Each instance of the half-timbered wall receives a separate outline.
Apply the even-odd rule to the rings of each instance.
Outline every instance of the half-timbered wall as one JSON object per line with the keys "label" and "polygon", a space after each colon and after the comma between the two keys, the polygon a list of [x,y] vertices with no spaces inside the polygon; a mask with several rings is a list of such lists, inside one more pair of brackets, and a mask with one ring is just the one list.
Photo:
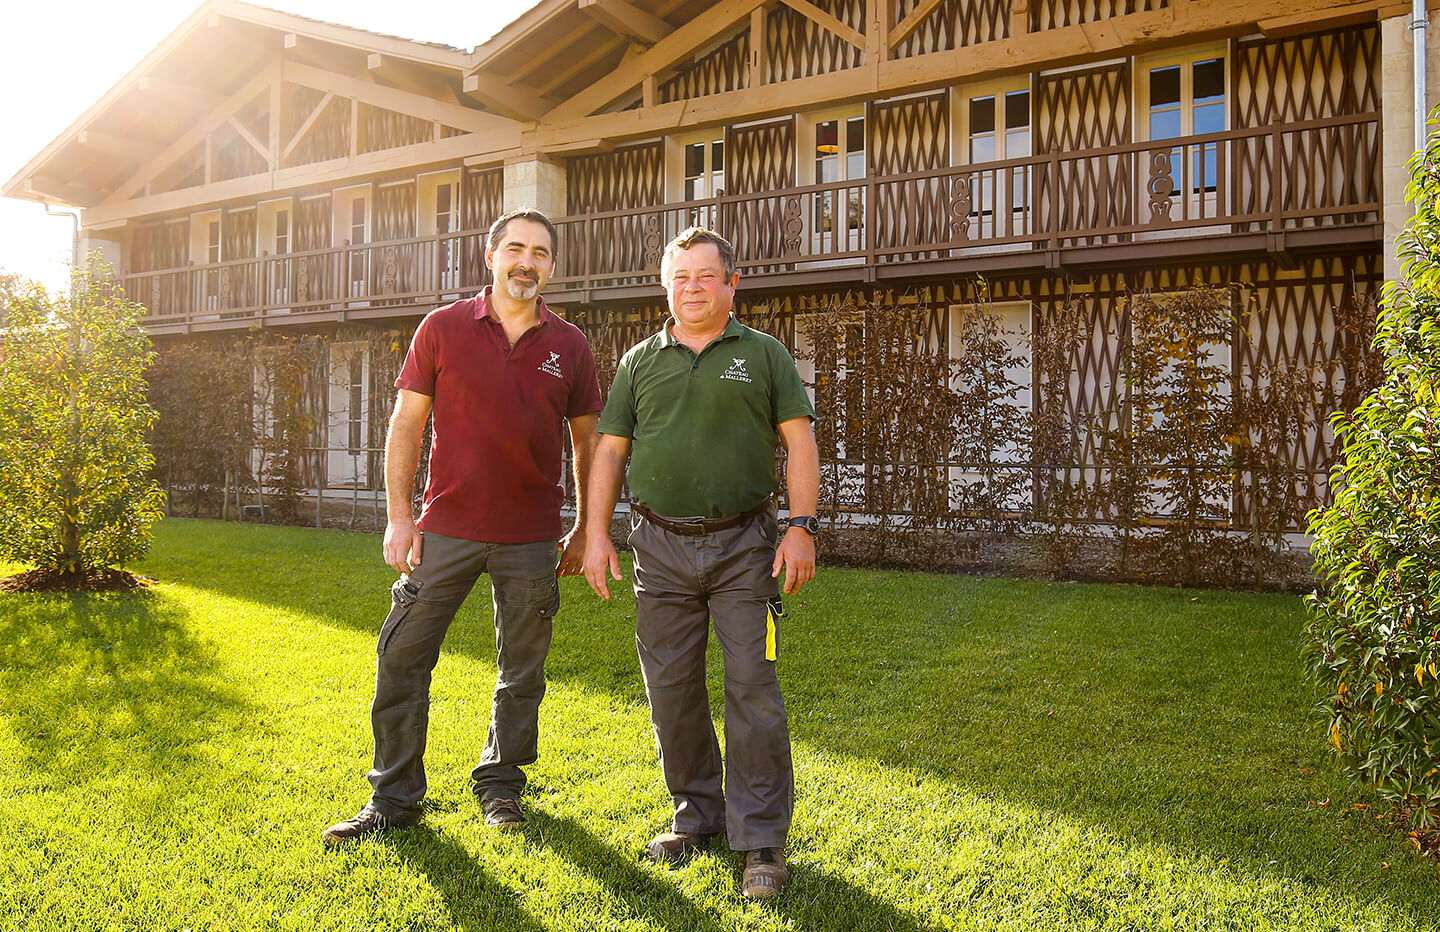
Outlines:
{"label": "half-timbered wall", "polygon": [[[863,51],[784,4],[776,4],[767,13],[766,83],[774,83],[836,72],[861,66],[863,59]],[[815,5],[857,31],[865,31],[865,0],[815,0]]]}
{"label": "half-timbered wall", "polygon": [[[373,240],[380,244],[400,240],[411,240],[416,234],[417,188],[414,178],[402,181],[382,184],[376,186]],[[434,261],[417,243],[408,243],[402,246],[376,246],[370,268],[372,293],[379,295],[412,293],[418,289],[418,263]]]}
{"label": "half-timbered wall", "polygon": [[[503,211],[503,170],[498,168],[466,168],[462,175],[460,197],[460,220],[463,229],[485,231]],[[464,289],[473,291],[489,281],[484,261],[485,237],[482,232],[461,237],[459,243],[461,285]],[[558,257],[562,264],[567,257],[563,254]]]}
{"label": "half-timbered wall", "polygon": [[634,208],[658,205],[664,202],[664,162],[662,145],[659,141],[575,159],[570,162],[567,175],[567,206],[569,215],[606,214],[595,218],[582,227],[567,227],[559,247],[560,255],[575,255],[589,243],[605,243],[616,259],[615,267],[625,269],[646,268],[653,244],[660,231],[646,228],[646,220],[630,212]]}
{"label": "half-timbered wall", "polygon": [[[1011,0],[943,0],[915,29],[908,37],[892,50],[892,57],[900,59],[922,54],[953,49],[1006,38],[1010,36]],[[922,0],[900,0],[893,7],[892,30],[907,18]]]}
{"label": "half-timbered wall", "polygon": [[[1126,144],[1131,141],[1131,70],[1128,62],[1119,62],[1091,69],[1038,76],[1036,83],[1036,152],[1040,154],[1073,152]],[[1132,222],[1134,193],[1133,156],[1124,153],[1096,158],[1037,166],[1039,173],[1057,171],[1060,176],[1040,190],[1059,194],[1042,197],[1037,206],[1038,221],[1048,229],[1124,225]],[[1064,246],[1120,241],[1121,236],[1098,236],[1062,242]]]}
{"label": "half-timbered wall", "polygon": [[[942,92],[922,97],[873,104],[867,120],[869,173],[878,176],[896,175],[945,167],[950,163],[949,141],[950,135],[948,97]],[[875,208],[871,214],[875,223],[874,242],[879,249],[907,242],[937,242],[950,238],[945,232],[950,220],[951,186],[948,178],[928,178],[883,185],[874,188]],[[928,254],[906,254],[905,259],[928,258]]]}
{"label": "half-timbered wall", "polygon": [[1126,14],[1168,8],[1169,0],[1031,0],[1030,13],[1030,27],[1033,32],[1107,19]]}
{"label": "half-timbered wall", "polygon": [[[1373,113],[1380,111],[1379,30],[1373,25],[1289,38],[1243,40],[1237,44],[1233,72],[1236,126],[1255,127]],[[1233,194],[1240,212],[1259,212],[1272,202],[1270,189],[1278,183],[1282,210],[1305,211],[1346,203],[1381,203],[1380,132],[1376,123],[1342,123],[1305,136],[1285,132],[1243,140],[1235,148]],[[1321,218],[1299,216],[1286,221],[1287,227],[1306,227],[1367,219],[1356,215],[1333,215]],[[1239,229],[1260,229],[1260,224],[1241,225]]]}
{"label": "half-timbered wall", "polygon": [[[789,118],[762,124],[731,129],[726,132],[727,174],[727,193],[734,195],[758,194],[794,186],[796,182],[795,149],[795,121]],[[793,211],[776,198],[757,198],[728,203],[723,206],[720,222],[721,230],[745,231],[746,235],[733,235],[740,260],[778,258],[785,254],[785,239],[795,227]]]}
{"label": "half-timbered wall", "polygon": [[[297,133],[303,128],[307,130],[282,161],[286,167],[346,157],[350,150],[350,101],[346,98],[330,96],[311,88],[287,83],[285,88],[282,124],[285,128],[282,137],[293,142]],[[318,115],[314,115],[317,108],[321,108]]]}
{"label": "half-timbered wall", "polygon": [[657,100],[662,103],[677,100],[690,99],[749,87],[750,38],[748,29],[742,29],[735,36],[659,85],[657,89]]}
{"label": "half-timbered wall", "polygon": [[129,252],[129,270],[137,272],[174,268],[185,265],[188,260],[188,241],[189,231],[187,221],[180,219],[137,227],[132,235]]}
{"label": "half-timbered wall", "polygon": [[358,104],[358,129],[357,152],[361,154],[379,150],[417,144],[430,141],[433,135],[433,122],[362,102]]}

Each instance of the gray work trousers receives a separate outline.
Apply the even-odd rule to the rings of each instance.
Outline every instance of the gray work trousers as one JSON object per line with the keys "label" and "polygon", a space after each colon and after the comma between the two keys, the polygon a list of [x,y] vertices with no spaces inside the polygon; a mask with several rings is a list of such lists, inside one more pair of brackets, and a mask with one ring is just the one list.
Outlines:
{"label": "gray work trousers", "polygon": [[[637,646],[665,781],[674,803],[674,831],[707,834],[725,832],[733,851],[784,846],[793,811],[793,772],[787,717],[773,661],[766,658],[768,600],[778,597],[778,583],[771,575],[778,530],[774,507],[735,527],[697,536],[679,535],[637,515],[630,539],[634,551],[634,585],[637,601]],[[725,743],[722,790],[722,757],[710,714],[705,658],[710,618],[724,659]]]}
{"label": "gray work trousers", "polygon": [[489,573],[492,582],[498,670],[489,732],[480,762],[471,773],[473,791],[482,799],[495,796],[518,797],[526,785],[522,767],[537,760],[538,712],[545,690],[544,663],[551,640],[553,619],[559,606],[555,540],[520,544],[479,542],[423,533],[422,564],[392,587],[392,607],[379,633],[376,688],[371,717],[375,748],[373,768],[367,776],[373,788],[371,806],[394,819],[407,822],[418,818],[427,787],[423,761],[428,724],[431,674],[439,658],[441,645],[454,616],[482,573]]}

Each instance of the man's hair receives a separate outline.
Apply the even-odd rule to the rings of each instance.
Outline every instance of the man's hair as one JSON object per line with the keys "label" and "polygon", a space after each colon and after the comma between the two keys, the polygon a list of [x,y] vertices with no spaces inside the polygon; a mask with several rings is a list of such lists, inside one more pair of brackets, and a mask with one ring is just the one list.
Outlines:
{"label": "man's hair", "polygon": [[551,241],[551,258],[556,258],[559,252],[558,233],[554,224],[546,214],[534,208],[519,208],[502,213],[490,226],[487,236],[488,249],[493,250],[498,248],[508,225],[512,220],[519,219],[527,220],[543,225],[548,231]]}
{"label": "man's hair", "polygon": [[711,242],[717,247],[722,263],[723,274],[727,282],[737,273],[737,250],[727,239],[712,230],[701,227],[690,227],[680,233],[667,244],[661,261],[661,283],[669,283],[670,271],[674,256],[680,251]]}

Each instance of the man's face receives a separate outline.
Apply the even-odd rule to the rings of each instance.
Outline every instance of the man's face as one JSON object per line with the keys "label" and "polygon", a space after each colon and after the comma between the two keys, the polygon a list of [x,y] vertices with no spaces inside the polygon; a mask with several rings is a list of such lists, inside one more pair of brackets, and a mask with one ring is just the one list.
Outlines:
{"label": "man's face", "polygon": [[669,267],[668,298],[670,311],[674,318],[689,329],[708,330],[723,326],[732,308],[735,291],[738,284],[738,273],[726,279],[718,246],[708,242],[675,252]]}
{"label": "man's face", "polygon": [[554,270],[554,251],[549,231],[543,224],[522,218],[516,218],[508,222],[497,246],[487,249],[485,257],[487,267],[492,270],[495,286],[516,300],[532,300],[548,282]]}

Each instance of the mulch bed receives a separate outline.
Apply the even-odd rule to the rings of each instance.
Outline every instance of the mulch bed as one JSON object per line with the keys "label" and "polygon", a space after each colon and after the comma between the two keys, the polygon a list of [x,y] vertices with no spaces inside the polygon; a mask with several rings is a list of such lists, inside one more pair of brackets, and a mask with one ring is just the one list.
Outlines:
{"label": "mulch bed", "polygon": [[35,569],[0,579],[0,592],[85,591],[105,592],[110,591],[126,591],[149,586],[155,583],[153,579],[123,570],[108,568],[69,573],[48,569]]}

